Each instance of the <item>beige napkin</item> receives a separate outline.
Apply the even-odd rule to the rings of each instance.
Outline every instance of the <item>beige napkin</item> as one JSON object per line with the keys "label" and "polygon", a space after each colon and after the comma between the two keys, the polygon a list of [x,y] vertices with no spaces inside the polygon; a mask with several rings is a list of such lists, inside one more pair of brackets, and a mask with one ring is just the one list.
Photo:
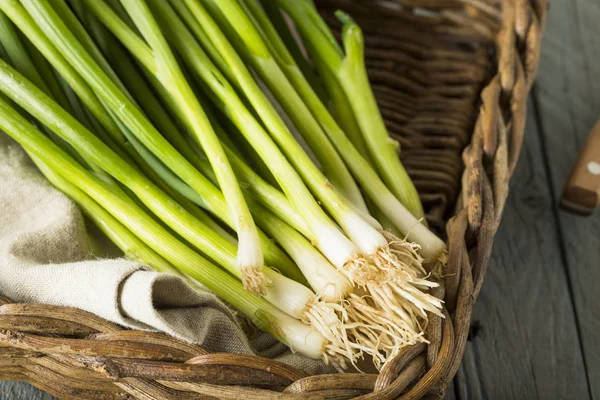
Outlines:
{"label": "beige napkin", "polygon": [[201,344],[209,351],[254,354],[277,359],[313,374],[334,371],[321,362],[290,353],[289,349],[264,332],[255,332],[248,338],[235,312],[212,294],[200,288],[191,288],[180,278],[174,275],[156,273],[145,266],[122,258],[106,258],[110,255],[119,257],[119,251],[91,226],[87,226],[76,205],[49,184],[17,144],[0,131],[0,293],[18,302],[43,303],[80,308],[128,328],[164,332],[186,341]]}

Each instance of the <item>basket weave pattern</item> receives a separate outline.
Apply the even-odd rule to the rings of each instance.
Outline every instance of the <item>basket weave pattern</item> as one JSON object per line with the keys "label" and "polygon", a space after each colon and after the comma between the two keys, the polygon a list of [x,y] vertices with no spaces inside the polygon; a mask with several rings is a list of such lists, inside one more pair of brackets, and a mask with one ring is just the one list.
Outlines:
{"label": "basket weave pattern", "polygon": [[516,164],[524,133],[527,97],[537,69],[547,0],[387,0],[387,7],[371,0],[317,0],[317,4],[328,21],[339,31],[331,11],[338,8],[348,11],[364,29],[367,64],[374,90],[391,134],[401,144],[403,160],[422,197],[431,226],[447,237],[449,262],[443,283],[433,294],[445,300],[445,320],[432,315],[427,333],[430,344],[415,345],[393,359],[379,374],[344,374],[312,376],[289,366],[259,357],[228,354],[209,354],[199,346],[189,345],[161,334],[128,331],[81,310],[39,304],[14,304],[10,299],[0,297],[0,379],[28,381],[43,390],[63,399],[179,399],[212,398],[262,399],[296,397],[338,399],[354,398],[385,399],[441,398],[458,369],[465,348],[473,304],[479,293],[491,252],[493,240],[508,192],[508,182]]}

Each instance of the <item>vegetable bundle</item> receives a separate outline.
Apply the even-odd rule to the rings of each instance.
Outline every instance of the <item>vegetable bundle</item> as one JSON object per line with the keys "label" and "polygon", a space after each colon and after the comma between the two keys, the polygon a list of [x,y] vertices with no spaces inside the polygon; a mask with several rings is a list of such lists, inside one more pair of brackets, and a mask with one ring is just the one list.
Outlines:
{"label": "vegetable bundle", "polygon": [[342,48],[309,0],[4,0],[0,2],[0,127],[22,145],[49,181],[74,200],[94,223],[131,258],[206,286],[261,328],[302,354],[330,362],[342,369],[369,354],[379,368],[403,347],[428,340],[423,335],[429,313],[441,315],[442,302],[427,292],[438,284],[429,278],[431,271],[440,271],[446,259],[445,243],[427,229],[419,196],[397,156],[397,146],[389,137],[369,84],[364,63],[362,31],[346,13],[336,13],[343,24]]}

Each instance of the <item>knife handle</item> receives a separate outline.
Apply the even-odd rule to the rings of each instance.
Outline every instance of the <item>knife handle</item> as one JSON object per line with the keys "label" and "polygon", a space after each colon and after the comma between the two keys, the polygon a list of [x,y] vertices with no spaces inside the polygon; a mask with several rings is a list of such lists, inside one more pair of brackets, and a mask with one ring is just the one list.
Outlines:
{"label": "knife handle", "polygon": [[589,135],[576,163],[565,188],[563,194],[560,204],[562,209],[581,215],[591,215],[600,204],[600,119]]}

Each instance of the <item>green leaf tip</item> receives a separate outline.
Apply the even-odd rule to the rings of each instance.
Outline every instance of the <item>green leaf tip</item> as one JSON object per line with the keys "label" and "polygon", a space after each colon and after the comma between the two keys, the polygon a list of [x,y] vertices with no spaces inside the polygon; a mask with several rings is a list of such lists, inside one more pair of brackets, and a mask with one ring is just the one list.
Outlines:
{"label": "green leaf tip", "polygon": [[337,10],[333,13],[344,26],[355,24],[355,22],[351,16],[345,12],[341,10]]}

